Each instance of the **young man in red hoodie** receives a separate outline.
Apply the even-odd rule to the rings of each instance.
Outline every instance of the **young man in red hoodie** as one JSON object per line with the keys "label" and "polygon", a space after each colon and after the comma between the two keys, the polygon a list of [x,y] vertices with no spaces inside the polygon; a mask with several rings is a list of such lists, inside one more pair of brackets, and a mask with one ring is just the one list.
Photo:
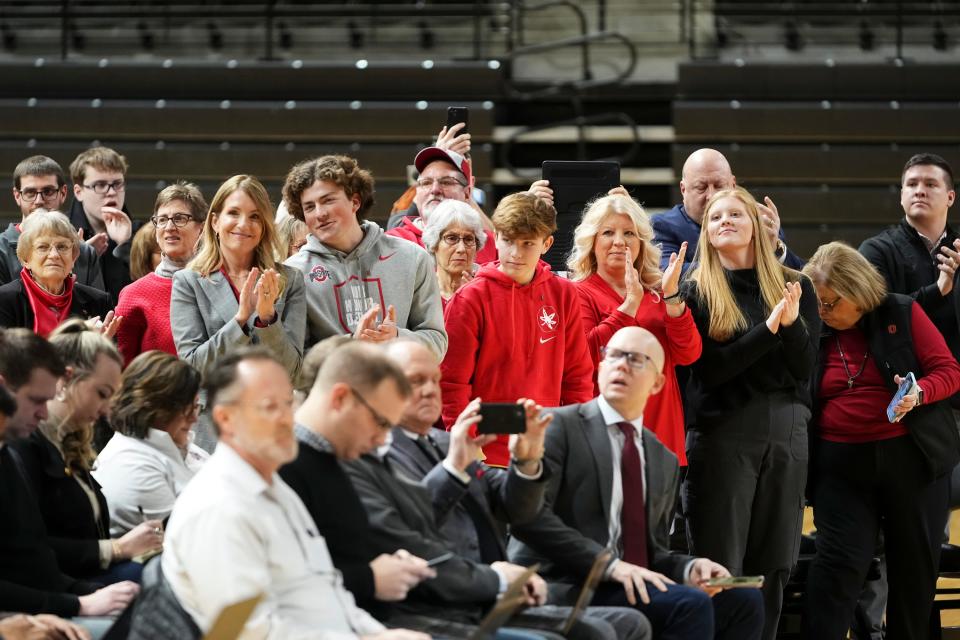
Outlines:
{"label": "young man in red hoodie", "polygon": [[[581,326],[579,300],[576,289],[572,283],[552,273],[549,266],[539,259],[551,247],[556,226],[556,212],[551,204],[527,192],[509,195],[500,202],[493,216],[498,260],[483,266],[473,280],[456,292],[445,309],[445,323],[449,338],[447,355],[442,364],[443,421],[450,426],[472,398],[478,397],[484,402],[515,402],[517,397],[527,397],[544,406],[556,406],[588,401],[593,395],[592,362]],[[506,435],[484,448],[487,465],[508,466],[509,458]]]}

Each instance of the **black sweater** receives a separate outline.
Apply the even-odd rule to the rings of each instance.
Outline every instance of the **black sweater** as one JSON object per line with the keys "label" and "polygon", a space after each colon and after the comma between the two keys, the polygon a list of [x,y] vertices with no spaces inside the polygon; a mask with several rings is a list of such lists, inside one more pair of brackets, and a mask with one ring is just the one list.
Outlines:
{"label": "black sweater", "polygon": [[49,545],[36,500],[21,472],[19,460],[8,445],[0,448],[0,610],[30,613],[50,613],[65,617],[76,616],[79,610],[78,595],[89,594],[96,590],[98,585],[77,581],[61,572],[54,553]]}
{"label": "black sweater", "polygon": [[800,316],[791,326],[780,328],[777,334],[771,333],[765,323],[769,314],[762,300],[755,269],[727,271],[728,280],[738,305],[746,317],[750,328],[721,343],[709,337],[709,311],[699,296],[694,282],[685,283],[684,298],[690,308],[703,342],[702,357],[691,367],[691,377],[686,390],[685,418],[689,428],[709,429],[722,422],[739,422],[748,407],[766,403],[770,394],[783,393],[792,395],[795,401],[810,406],[808,383],[815,364],[821,324],[815,290],[807,277],[801,280]]}

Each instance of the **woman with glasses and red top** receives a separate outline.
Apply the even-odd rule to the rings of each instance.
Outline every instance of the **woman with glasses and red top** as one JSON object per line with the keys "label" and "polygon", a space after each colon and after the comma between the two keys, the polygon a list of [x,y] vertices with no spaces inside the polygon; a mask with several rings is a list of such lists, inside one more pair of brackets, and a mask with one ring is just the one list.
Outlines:
{"label": "woman with glasses and red top", "polygon": [[152,350],[158,350],[177,355],[171,327],[170,304],[174,273],[184,268],[195,254],[207,209],[207,204],[198,188],[190,183],[179,183],[167,187],[158,194],[152,219],[155,236],[161,252],[161,260],[155,271],[135,281],[121,290],[116,311],[124,320],[116,336],[118,348],[123,356],[125,367],[140,353]]}
{"label": "woman with glasses and red top", "polygon": [[[950,472],[960,458],[960,441],[948,400],[960,387],[960,367],[941,334],[913,298],[888,292],[882,275],[857,250],[836,241],[820,247],[804,268],[816,288],[821,316],[826,329],[821,336],[818,363],[813,380],[814,413],[808,492],[813,502],[817,552],[808,573],[803,637],[818,640],[838,640],[846,637],[881,530],[884,540],[889,590],[886,620],[889,638],[927,638],[950,492]],[[887,409],[908,372],[913,374],[917,384],[887,414]]]}
{"label": "woman with glasses and red top", "polygon": [[[653,231],[648,216],[621,186],[592,203],[584,213],[582,220],[574,232],[574,249],[567,263],[580,296],[581,318],[596,373],[603,348],[617,330],[626,326],[640,326],[652,332],[664,348],[665,358],[663,369],[665,383],[662,391],[650,397],[644,411],[644,423],[677,456],[681,466],[686,466],[683,407],[674,365],[689,365],[701,355],[701,339],[691,315],[679,294],[679,281],[686,247],[682,246],[679,255],[672,255],[666,273],[659,270],[660,250],[653,242]],[[644,368],[644,361],[629,362],[633,368]],[[599,393],[594,372],[595,393]]]}
{"label": "woman with glasses and red top", "polygon": [[[203,245],[188,266],[174,274],[170,306],[173,337],[179,355],[203,373],[223,354],[239,346],[259,344],[269,348],[286,368],[292,380],[298,374],[302,360],[306,327],[306,310],[303,275],[294,268],[279,264],[275,257],[281,253],[273,219],[274,208],[262,183],[253,176],[237,175],[223,183],[213,198],[203,229]],[[197,445],[212,451],[214,440],[207,415],[203,415],[197,430]]]}

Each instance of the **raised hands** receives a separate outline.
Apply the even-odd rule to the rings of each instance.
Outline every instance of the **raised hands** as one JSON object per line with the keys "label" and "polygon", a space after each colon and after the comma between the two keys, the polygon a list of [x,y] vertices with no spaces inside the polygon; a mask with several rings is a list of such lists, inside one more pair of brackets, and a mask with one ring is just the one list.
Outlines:
{"label": "raised hands", "polygon": [[468,466],[479,459],[482,447],[496,440],[497,436],[493,434],[475,436],[473,427],[480,422],[482,418],[479,414],[480,404],[480,398],[475,398],[468,403],[451,428],[449,449],[446,460],[457,470],[465,471]]}
{"label": "raised hands", "polygon": [[466,123],[458,123],[448,128],[444,126],[439,133],[434,146],[443,149],[452,151],[468,158],[470,154],[471,146],[471,136],[469,133],[459,134],[460,131],[466,127]]}
{"label": "raised hands", "polygon": [[554,205],[553,191],[548,180],[536,180],[529,186],[528,193],[547,202],[552,206]]}
{"label": "raised hands", "polygon": [[373,305],[361,318],[354,333],[354,339],[376,342],[384,342],[398,337],[399,333],[396,321],[396,308],[392,305],[388,305],[386,317],[379,325],[376,320],[381,309],[380,305]]}
{"label": "raised hands", "polygon": [[942,296],[948,295],[952,290],[956,271],[960,263],[960,238],[953,242],[952,247],[945,246],[940,248],[939,254],[937,254],[939,274],[937,284]]}
{"label": "raised hands", "polygon": [[101,208],[101,213],[106,229],[106,233],[115,243],[119,245],[128,241],[132,234],[132,224],[128,215],[121,210],[114,207],[105,206]]}
{"label": "raised hands", "polygon": [[519,471],[532,476],[539,470],[539,465],[544,453],[544,443],[546,430],[553,418],[552,414],[544,414],[540,405],[530,399],[522,398],[516,402],[524,407],[526,423],[526,431],[521,434],[512,434],[509,439],[509,449],[513,458],[527,465]]}
{"label": "raised hands", "polygon": [[680,246],[679,251],[670,255],[667,267],[663,273],[662,286],[664,297],[670,297],[676,294],[679,290],[679,285],[686,252],[689,245],[685,240]]}
{"label": "raised hands", "polygon": [[776,334],[781,326],[789,326],[795,322],[799,315],[799,305],[802,289],[799,282],[788,282],[783,290],[784,297],[772,310],[766,321],[767,327],[771,332]]}
{"label": "raised hands", "polygon": [[96,316],[87,320],[86,323],[88,327],[102,334],[106,339],[112,339],[116,334],[123,319],[123,316],[117,316],[112,309],[105,316],[101,322],[100,316]]}
{"label": "raised hands", "polygon": [[629,247],[625,248],[625,267],[624,282],[625,290],[624,301],[618,308],[620,311],[632,317],[635,317],[643,298],[645,291],[640,281],[639,273],[634,264],[634,257]]}
{"label": "raised hands", "polygon": [[275,305],[281,291],[280,277],[277,271],[273,269],[267,269],[258,280],[254,289],[255,299],[255,310],[260,321],[266,324],[272,323],[276,316]]}
{"label": "raised hands", "polygon": [[104,254],[108,245],[108,237],[106,233],[98,233],[88,239],[84,240],[85,233],[83,228],[79,228],[77,232],[80,240],[83,241],[94,249],[99,257]]}
{"label": "raised hands", "polygon": [[777,208],[769,196],[764,196],[764,203],[757,203],[758,212],[763,228],[770,240],[771,246],[775,247],[778,240],[781,223]]}

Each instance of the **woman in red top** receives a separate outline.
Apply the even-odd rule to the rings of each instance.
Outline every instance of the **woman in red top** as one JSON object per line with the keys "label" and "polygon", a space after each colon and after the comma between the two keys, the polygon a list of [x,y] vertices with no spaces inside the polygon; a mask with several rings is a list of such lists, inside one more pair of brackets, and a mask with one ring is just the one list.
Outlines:
{"label": "woman in red top", "polygon": [[679,255],[673,253],[665,273],[659,270],[660,250],[653,242],[653,231],[649,219],[641,207],[620,187],[590,204],[574,234],[574,249],[568,261],[581,301],[582,321],[595,371],[600,359],[600,350],[617,330],[626,326],[640,326],[654,334],[663,346],[665,354],[664,373],[666,380],[663,390],[649,399],[644,412],[644,422],[678,458],[681,466],[686,466],[683,408],[674,365],[690,365],[700,356],[702,343],[694,321],[679,293],[679,280],[687,243],[682,244]]}
{"label": "woman in red top", "polygon": [[[960,458],[960,441],[947,399],[960,388],[960,368],[939,332],[916,302],[906,296],[887,293],[884,279],[864,257],[848,246],[835,241],[819,248],[804,269],[816,288],[821,316],[828,331],[821,337],[818,367],[813,386],[816,407],[810,437],[810,473],[807,490],[814,503],[817,553],[808,572],[804,626],[805,638],[824,640],[845,638],[881,529],[884,535],[889,581],[887,627],[890,638],[926,638],[937,577],[941,541],[948,511],[949,473]],[[914,374],[917,384],[893,408],[893,422],[888,419],[887,408],[908,372]]]}

